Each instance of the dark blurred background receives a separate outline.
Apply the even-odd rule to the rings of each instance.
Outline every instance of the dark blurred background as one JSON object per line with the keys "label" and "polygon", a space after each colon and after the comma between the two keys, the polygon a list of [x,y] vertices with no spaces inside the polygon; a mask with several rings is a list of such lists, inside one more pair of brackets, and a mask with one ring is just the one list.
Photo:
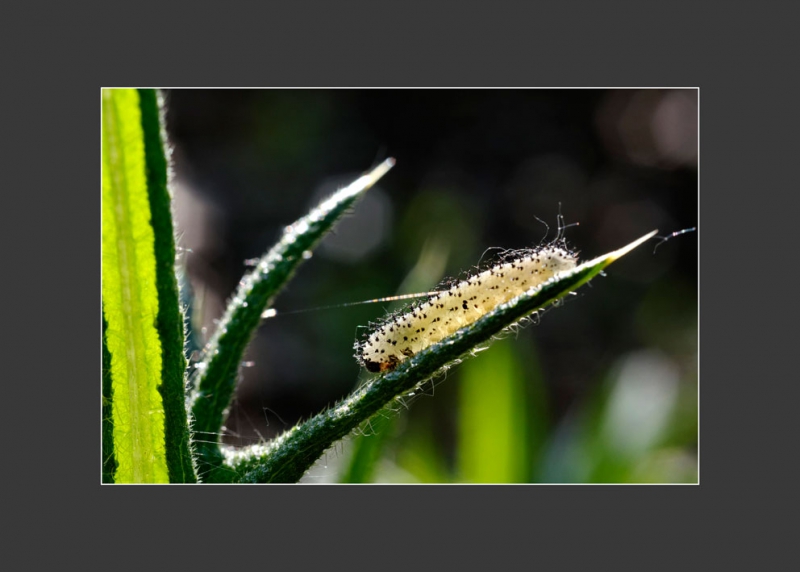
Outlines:
{"label": "dark blurred background", "polygon": [[[318,201],[390,155],[398,163],[307,260],[274,304],[280,315],[263,323],[250,347],[223,441],[238,446],[269,438],[343,398],[364,376],[352,355],[356,329],[381,316],[391,303],[282,315],[295,310],[430,289],[443,279],[476,265],[488,247],[523,248],[554,237],[559,210],[568,224],[566,239],[584,260],[613,250],[656,228],[665,234],[698,224],[698,103],[697,90],[167,90],[167,130],[174,150],[176,213],[191,296],[196,351],[206,342],[249,261],[261,255],[277,240],[283,228],[307,212]],[[654,241],[634,251],[534,324],[451,370],[405,409],[382,420],[384,427],[366,445],[351,437],[324,458],[305,478],[310,482],[341,480],[451,482],[697,482],[697,322],[698,234],[686,234],[663,244],[653,254]]]}

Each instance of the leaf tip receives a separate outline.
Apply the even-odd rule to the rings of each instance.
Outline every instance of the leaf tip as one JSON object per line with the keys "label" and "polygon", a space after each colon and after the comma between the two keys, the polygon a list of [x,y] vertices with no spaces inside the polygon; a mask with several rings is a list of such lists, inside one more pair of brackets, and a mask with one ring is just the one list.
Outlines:
{"label": "leaf tip", "polygon": [[658,230],[656,229],[623,247],[617,250],[612,252],[607,255],[608,263],[615,261],[653,237],[657,235]]}
{"label": "leaf tip", "polygon": [[368,173],[364,176],[370,179],[370,186],[376,182],[382,177],[394,166],[396,162],[395,158],[391,157],[388,158],[378,165]]}
{"label": "leaf tip", "polygon": [[373,186],[395,165],[395,158],[388,158],[368,172],[357,179],[352,183],[334,195],[336,203],[344,198],[357,196],[369,189]]}

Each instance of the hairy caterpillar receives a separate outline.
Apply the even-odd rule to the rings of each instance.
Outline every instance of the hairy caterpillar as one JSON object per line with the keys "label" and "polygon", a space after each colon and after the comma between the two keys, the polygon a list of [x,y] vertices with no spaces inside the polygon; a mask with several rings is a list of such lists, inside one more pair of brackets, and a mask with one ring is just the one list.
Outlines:
{"label": "hairy caterpillar", "polygon": [[548,245],[539,247],[508,252],[493,266],[454,284],[445,282],[427,300],[416,302],[404,310],[391,314],[374,324],[370,332],[355,344],[356,360],[370,372],[386,372],[395,369],[402,361],[470,324],[499,305],[545,282],[559,272],[576,268],[578,255],[568,249],[562,239]]}

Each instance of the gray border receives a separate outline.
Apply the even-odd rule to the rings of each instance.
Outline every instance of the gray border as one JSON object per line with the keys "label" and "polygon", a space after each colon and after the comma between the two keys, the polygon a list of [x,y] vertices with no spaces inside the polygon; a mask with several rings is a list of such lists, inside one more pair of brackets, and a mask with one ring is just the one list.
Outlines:
{"label": "gray border", "polygon": [[[64,562],[66,556],[102,553],[141,528],[135,520],[147,518],[150,539],[164,535],[161,545],[182,553],[187,566],[199,551],[205,569],[216,552],[223,552],[227,568],[251,544],[263,565],[351,559],[369,551],[382,562],[456,565],[466,555],[472,564],[560,564],[559,568],[598,563],[683,565],[713,558],[717,564],[779,562],[789,533],[776,527],[789,504],[780,487],[792,473],[780,465],[795,451],[780,439],[794,432],[794,400],[784,389],[798,387],[789,371],[774,371],[791,335],[782,346],[758,332],[772,331],[769,317],[784,316],[794,296],[777,293],[757,299],[765,308],[742,303],[735,286],[748,287],[748,278],[731,281],[743,260],[767,269],[783,243],[770,235],[793,228],[774,215],[760,217],[753,206],[792,212],[786,201],[771,201],[763,191],[798,187],[785,168],[795,161],[789,132],[790,94],[787,84],[795,19],[773,7],[766,13],[731,5],[719,12],[696,4],[649,9],[640,4],[563,2],[557,5],[409,6],[361,4],[307,6],[264,4],[241,13],[155,6],[152,19],[134,17],[141,4],[112,15],[109,5],[100,10],[113,33],[73,25],[80,15],[75,8],[7,19],[20,33],[15,61],[43,84],[9,77],[6,110],[14,109],[4,135],[28,149],[16,155],[5,182],[8,196],[30,200],[33,217],[13,234],[35,243],[23,259],[24,278],[14,274],[11,295],[24,289],[43,314],[32,320],[23,303],[10,308],[25,314],[13,340],[25,366],[6,379],[21,395],[7,398],[13,447],[23,443],[45,464],[24,462],[20,473],[32,489],[14,512],[19,537],[40,538],[48,548],[24,552],[26,562]],[[698,487],[346,487],[204,488],[100,487],[97,483],[99,355],[99,85],[371,86],[700,86],[702,101],[702,229],[704,233],[702,326],[702,484]],[[143,537],[126,562],[154,564]],[[15,407],[44,394],[43,412]],[[145,27],[149,32],[130,49],[117,48]],[[393,539],[385,547],[370,541],[375,535]],[[40,44],[26,34],[44,29]],[[113,521],[113,511],[124,511],[125,520]],[[54,67],[42,66],[41,52]]]}

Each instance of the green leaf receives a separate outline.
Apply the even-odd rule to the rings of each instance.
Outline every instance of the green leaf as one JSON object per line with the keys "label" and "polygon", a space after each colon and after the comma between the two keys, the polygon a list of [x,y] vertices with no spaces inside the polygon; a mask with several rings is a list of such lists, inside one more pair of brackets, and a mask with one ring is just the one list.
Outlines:
{"label": "green leaf", "polygon": [[330,445],[347,434],[394,399],[414,390],[418,385],[480,346],[484,346],[503,330],[534,311],[555,301],[589,281],[615,260],[654,236],[657,231],[653,232],[620,249],[587,262],[569,271],[559,273],[547,282],[499,306],[470,325],[402,362],[395,370],[371,380],[337,405],[286,432],[266,445],[258,445],[240,450],[225,448],[226,463],[235,479],[244,482],[296,482]]}
{"label": "green leaf", "polygon": [[397,465],[412,476],[419,482],[426,483],[452,483],[453,479],[447,466],[446,457],[437,445],[436,441],[431,436],[435,432],[430,417],[416,420],[416,423],[409,425],[403,436],[404,443],[397,453]]}
{"label": "green leaf", "polygon": [[512,346],[505,339],[480,359],[468,362],[460,373],[458,461],[460,476],[465,482],[480,483],[504,483],[527,482],[530,473],[528,456],[527,427],[528,408],[523,370]]}
{"label": "green leaf", "polygon": [[158,390],[162,369],[161,341],[156,326],[159,309],[156,273],[155,238],[151,222],[144,140],[138,94],[135,90],[115,89],[102,91],[102,284],[103,312],[107,322],[106,339],[110,359],[114,454],[117,464],[114,482],[168,482],[168,477],[164,431],[164,407]]}
{"label": "green leaf", "polygon": [[352,454],[347,467],[340,478],[340,482],[347,483],[365,483],[371,481],[384,446],[391,433],[391,429],[394,425],[395,413],[387,410],[373,416],[364,429],[365,433],[354,439],[352,445]]}
{"label": "green leaf", "polygon": [[279,242],[261,258],[253,270],[243,277],[219,325],[207,347],[204,358],[197,366],[200,371],[196,391],[192,399],[193,429],[196,436],[195,448],[202,464],[200,469],[207,481],[226,481],[233,477],[231,471],[222,467],[223,456],[217,440],[233,395],[244,350],[262,319],[262,314],[308,254],[349,208],[394,165],[394,159],[388,159],[371,171],[322,202],[308,214],[287,228]]}
{"label": "green leaf", "polygon": [[103,168],[102,257],[104,330],[103,424],[104,482],[197,482],[190,447],[185,395],[184,319],[179,304],[175,266],[175,247],[168,182],[168,169],[158,95],[155,90],[109,89],[102,92],[103,132],[102,164]]}
{"label": "green leaf", "polygon": [[175,268],[176,251],[171,209],[171,197],[168,187],[168,168],[164,144],[165,138],[157,92],[152,89],[143,89],[139,92],[145,150],[148,194],[151,212],[151,223],[155,237],[156,281],[159,303],[156,324],[162,347],[162,380],[158,388],[163,400],[165,416],[165,438],[168,470],[170,482],[197,482],[189,441],[188,419],[186,407],[186,370],[187,362],[184,351],[185,331],[184,316],[180,308],[178,286]]}

